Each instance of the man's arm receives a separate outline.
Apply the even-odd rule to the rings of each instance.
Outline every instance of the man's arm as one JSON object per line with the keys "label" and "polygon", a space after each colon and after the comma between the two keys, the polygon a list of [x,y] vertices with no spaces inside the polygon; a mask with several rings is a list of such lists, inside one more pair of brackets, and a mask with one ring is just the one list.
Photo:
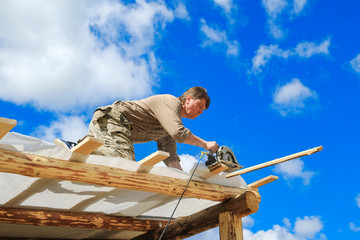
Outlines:
{"label": "man's arm", "polygon": [[189,144],[191,145],[198,146],[210,151],[215,152],[218,150],[219,146],[215,141],[206,141],[198,137],[191,133],[190,133],[188,137],[185,139],[183,143]]}

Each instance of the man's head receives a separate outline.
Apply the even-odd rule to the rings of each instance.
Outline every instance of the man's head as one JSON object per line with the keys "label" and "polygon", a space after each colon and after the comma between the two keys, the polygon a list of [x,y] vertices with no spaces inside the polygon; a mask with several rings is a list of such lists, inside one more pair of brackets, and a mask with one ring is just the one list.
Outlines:
{"label": "man's head", "polygon": [[182,96],[178,97],[181,103],[183,108],[182,111],[182,117],[189,118],[193,119],[200,115],[203,111],[203,110],[208,109],[208,108],[210,104],[210,99],[205,88],[199,87],[193,87],[184,92]]}

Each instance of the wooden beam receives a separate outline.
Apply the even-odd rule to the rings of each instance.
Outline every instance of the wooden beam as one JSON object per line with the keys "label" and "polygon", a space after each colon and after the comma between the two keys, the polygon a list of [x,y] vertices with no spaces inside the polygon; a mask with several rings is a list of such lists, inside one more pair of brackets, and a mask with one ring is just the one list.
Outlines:
{"label": "wooden beam", "polygon": [[227,175],[226,178],[234,177],[235,176],[250,172],[260,169],[270,166],[285,162],[290,160],[305,156],[310,155],[312,154],[320,151],[323,150],[323,147],[321,146],[310,149],[290,155],[277,159],[260,164],[247,168],[237,171]]}
{"label": "wooden beam", "polygon": [[271,176],[268,176],[252,183],[247,185],[249,186],[248,187],[253,190],[257,191],[258,188],[264,185],[274,181],[278,179],[278,177],[273,175],[269,175]]}
{"label": "wooden beam", "polygon": [[18,224],[38,226],[46,226],[69,227],[93,229],[116,230],[140,231],[145,232],[166,225],[167,221],[160,221],[136,219],[128,217],[114,216],[96,213],[72,212],[45,210],[21,209],[19,208],[0,208],[0,222],[10,224]]}
{"label": "wooden beam", "polygon": [[[202,232],[213,228],[219,226],[219,214],[230,211],[234,214],[236,214],[238,218],[241,218],[254,213],[258,211],[259,203],[255,194],[251,191],[247,191],[237,197],[233,198],[229,200],[213,206],[194,214],[184,218],[178,220],[173,223],[169,224],[162,238],[163,240],[184,239]],[[164,227],[162,228],[156,229],[134,238],[131,240],[155,239],[159,239],[163,231]]]}
{"label": "wooden beam", "polygon": [[[181,196],[182,193],[188,181],[186,180],[140,172],[129,171],[107,166],[60,160],[54,158],[44,157],[28,154],[0,149],[0,172],[5,172],[18,174],[31,177],[35,177],[53,179],[73,181],[117,188],[157,193],[172,196]],[[183,197],[212,200],[215,201],[223,201],[236,196],[246,191],[245,189],[225,186],[203,182],[191,181]]]}
{"label": "wooden beam", "polygon": [[158,163],[168,158],[171,155],[167,152],[161,151],[159,150],[152,154],[137,162],[142,165],[153,166]]}
{"label": "wooden beam", "polygon": [[0,139],[2,139],[10,130],[16,126],[17,122],[16,120],[4,118],[0,117]]}
{"label": "wooden beam", "polygon": [[242,221],[240,216],[236,214],[234,214],[230,211],[226,212],[224,212],[219,214],[219,226],[220,240],[243,240],[243,236]]}

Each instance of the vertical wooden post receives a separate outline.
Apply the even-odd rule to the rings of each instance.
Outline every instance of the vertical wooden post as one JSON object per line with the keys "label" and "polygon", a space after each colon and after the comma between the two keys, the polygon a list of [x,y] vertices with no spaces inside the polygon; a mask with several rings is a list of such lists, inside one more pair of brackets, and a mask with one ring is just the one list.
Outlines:
{"label": "vertical wooden post", "polygon": [[243,233],[241,217],[238,215],[230,211],[228,211],[219,214],[219,224],[220,240],[243,240]]}

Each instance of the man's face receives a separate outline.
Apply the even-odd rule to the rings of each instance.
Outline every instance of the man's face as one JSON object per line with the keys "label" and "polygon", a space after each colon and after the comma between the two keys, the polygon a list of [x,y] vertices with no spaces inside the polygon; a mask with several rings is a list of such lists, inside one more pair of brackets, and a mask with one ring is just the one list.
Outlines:
{"label": "man's face", "polygon": [[187,118],[194,119],[200,115],[201,114],[202,114],[205,109],[206,105],[206,100],[204,99],[195,99],[190,95],[189,95],[186,100],[185,105],[185,109],[187,117]]}

